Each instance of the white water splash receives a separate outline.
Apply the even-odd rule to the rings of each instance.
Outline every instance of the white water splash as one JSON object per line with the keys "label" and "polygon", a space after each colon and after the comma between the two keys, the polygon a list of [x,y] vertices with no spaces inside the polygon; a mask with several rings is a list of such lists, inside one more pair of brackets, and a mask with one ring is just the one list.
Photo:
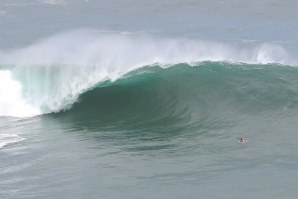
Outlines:
{"label": "white water splash", "polygon": [[242,47],[209,41],[203,41],[184,39],[163,39],[145,35],[113,33],[111,32],[100,33],[96,31],[77,31],[58,35],[39,42],[26,48],[14,50],[9,52],[0,52],[0,65],[10,66],[9,71],[1,71],[2,75],[0,89],[0,115],[6,115],[22,117],[35,115],[44,113],[55,112],[69,108],[77,99],[80,94],[100,82],[108,79],[112,81],[117,79],[128,72],[146,65],[151,65],[155,63],[166,66],[179,63],[190,63],[204,61],[219,61],[242,62],[254,64],[260,63],[262,64],[271,63],[292,64],[291,60],[284,49],[280,46],[268,44],[252,45]]}
{"label": "white water splash", "polygon": [[25,101],[22,95],[22,84],[14,80],[13,79],[11,75],[10,71],[0,71],[0,116],[4,116],[25,117],[40,114],[40,111],[36,108],[29,104]]}

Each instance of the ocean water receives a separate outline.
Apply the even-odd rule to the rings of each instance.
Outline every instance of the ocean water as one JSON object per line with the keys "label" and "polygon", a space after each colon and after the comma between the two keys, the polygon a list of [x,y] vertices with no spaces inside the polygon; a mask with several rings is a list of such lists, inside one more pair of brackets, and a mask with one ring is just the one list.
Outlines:
{"label": "ocean water", "polygon": [[[188,0],[154,1],[115,0],[107,1],[83,0],[1,0],[0,8],[0,198],[6,199],[99,198],[105,199],[130,198],[194,198],[231,199],[235,198],[290,199],[297,198],[298,170],[298,133],[298,50],[297,1],[292,0],[280,1],[270,0],[249,2],[229,0],[201,1]],[[239,137],[244,137],[245,143],[239,143]]]}

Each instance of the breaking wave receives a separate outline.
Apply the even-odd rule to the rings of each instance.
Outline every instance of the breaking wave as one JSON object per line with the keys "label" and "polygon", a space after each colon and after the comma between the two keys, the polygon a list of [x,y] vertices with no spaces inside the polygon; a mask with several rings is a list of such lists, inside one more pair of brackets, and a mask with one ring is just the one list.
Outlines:
{"label": "breaking wave", "polygon": [[[282,47],[270,44],[231,45],[219,42],[182,39],[157,38],[147,35],[126,34],[106,32],[86,31],[75,31],[54,36],[31,45],[25,48],[7,51],[0,51],[0,116],[29,117],[42,114],[65,111],[77,107],[76,102],[84,102],[84,97],[89,95],[105,104],[112,98],[108,94],[112,92],[115,98],[119,99],[123,98],[115,86],[126,79],[125,82],[134,82],[137,77],[154,85],[154,80],[146,80],[147,76],[152,75],[161,80],[161,85],[174,77],[180,80],[178,86],[175,82],[168,88],[175,89],[180,87],[184,90],[199,86],[205,92],[198,95],[205,95],[213,91],[205,84],[210,82],[200,82],[199,80],[213,79],[212,85],[217,81],[212,73],[205,73],[209,70],[214,70],[224,82],[218,82],[220,91],[220,86],[228,83],[229,77],[233,74],[240,78],[230,87],[238,90],[237,81],[243,83],[249,81],[257,82],[257,78],[260,71],[266,73],[267,70],[279,71],[296,70],[292,67],[283,65],[295,65],[295,61],[291,57]],[[131,100],[137,105],[141,100],[145,100],[157,94],[146,95],[143,89],[134,92],[143,94],[144,99]],[[252,71],[257,74],[250,73],[245,77],[246,71]],[[234,74],[235,70],[240,70],[239,74]],[[173,97],[167,96],[171,99],[165,103],[169,103]],[[102,106],[102,111],[107,107],[111,106]],[[184,73],[192,73],[186,77]],[[194,96],[191,92],[186,95]],[[90,100],[94,103],[99,104],[94,100]],[[138,82],[143,86],[143,81]],[[172,74],[173,69],[176,73]],[[88,109],[87,104],[84,108]]]}

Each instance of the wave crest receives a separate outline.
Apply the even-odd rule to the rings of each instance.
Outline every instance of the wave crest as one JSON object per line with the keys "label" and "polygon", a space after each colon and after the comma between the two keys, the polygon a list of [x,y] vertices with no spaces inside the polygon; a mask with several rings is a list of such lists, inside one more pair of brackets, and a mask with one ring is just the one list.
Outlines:
{"label": "wave crest", "polygon": [[[184,39],[176,39],[156,38],[151,36],[145,35],[110,33],[99,33],[95,31],[75,31],[73,32],[57,35],[34,44],[28,47],[0,53],[0,63],[3,73],[4,67],[10,74],[12,79],[6,79],[6,84],[13,86],[19,84],[20,88],[16,90],[10,89],[6,92],[18,92],[16,99],[11,101],[11,110],[16,109],[20,111],[0,110],[0,115],[23,116],[30,116],[43,113],[57,112],[68,109],[78,99],[79,95],[92,88],[99,83],[107,80],[114,81],[118,79],[129,72],[145,66],[157,63],[163,67],[168,67],[178,63],[186,63],[191,64],[204,61],[221,61],[251,63],[251,64],[262,63],[260,64],[273,63],[290,64],[290,57],[282,47],[269,44],[264,44],[252,46],[243,46],[243,47],[216,42]],[[25,111],[18,108],[21,103],[22,107],[26,107]],[[1,103],[0,107],[4,107],[6,103]],[[15,112],[21,112],[24,114],[19,114]]]}

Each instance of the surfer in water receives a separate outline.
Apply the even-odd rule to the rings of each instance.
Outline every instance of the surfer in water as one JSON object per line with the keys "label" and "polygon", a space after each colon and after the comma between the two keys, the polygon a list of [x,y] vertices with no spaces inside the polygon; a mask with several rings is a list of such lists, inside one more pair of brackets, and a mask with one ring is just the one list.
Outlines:
{"label": "surfer in water", "polygon": [[241,136],[239,139],[238,137],[239,143],[244,143],[244,140]]}

